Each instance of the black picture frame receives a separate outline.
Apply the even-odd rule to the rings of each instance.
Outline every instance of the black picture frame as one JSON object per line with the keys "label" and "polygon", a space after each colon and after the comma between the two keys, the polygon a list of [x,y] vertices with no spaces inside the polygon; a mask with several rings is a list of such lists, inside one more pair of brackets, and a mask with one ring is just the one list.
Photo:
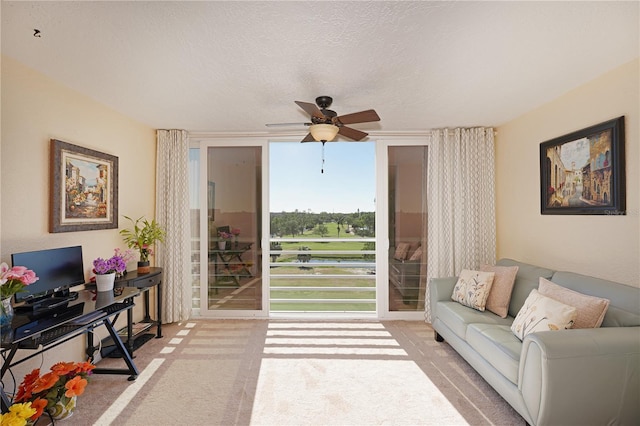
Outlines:
{"label": "black picture frame", "polygon": [[118,157],[51,138],[50,143],[50,219],[49,228],[51,233],[72,232],[118,228]]}
{"label": "black picture frame", "polygon": [[540,144],[540,186],[541,214],[548,215],[626,215],[625,148],[624,115],[617,118],[544,142]]}

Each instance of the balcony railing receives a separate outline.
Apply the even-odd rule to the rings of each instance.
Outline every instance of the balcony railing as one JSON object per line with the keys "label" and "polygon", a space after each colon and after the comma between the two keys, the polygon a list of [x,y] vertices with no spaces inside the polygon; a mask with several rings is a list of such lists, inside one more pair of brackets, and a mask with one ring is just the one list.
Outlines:
{"label": "balcony railing", "polygon": [[376,311],[375,265],[375,238],[271,238],[270,263],[270,311],[275,312],[321,312],[344,313],[364,313]]}

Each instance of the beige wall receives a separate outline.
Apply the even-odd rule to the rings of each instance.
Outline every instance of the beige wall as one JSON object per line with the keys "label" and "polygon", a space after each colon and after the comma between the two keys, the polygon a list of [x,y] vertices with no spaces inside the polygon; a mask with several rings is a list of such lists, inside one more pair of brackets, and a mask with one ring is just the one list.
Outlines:
{"label": "beige wall", "polygon": [[[496,171],[498,258],[508,257],[554,269],[578,272],[620,282],[634,286],[640,286],[640,174],[639,123],[640,89],[639,60],[635,60],[596,79],[498,128],[496,147]],[[572,216],[540,215],[539,144],[543,142],[620,116],[625,116],[627,216]]]}
{"label": "beige wall", "polygon": [[[2,111],[1,146],[1,190],[0,259],[10,264],[10,253],[82,244],[86,277],[89,278],[92,260],[98,257],[111,256],[115,247],[126,248],[116,229],[52,234],[48,232],[49,202],[49,140],[53,138],[117,156],[119,160],[119,211],[121,228],[128,225],[121,215],[137,217],[144,215],[153,219],[155,204],[155,130],[122,115],[84,96],[61,85],[9,58],[2,56],[1,104]],[[45,355],[45,364],[61,360],[56,349]],[[70,350],[69,356],[78,359],[82,353],[82,348],[64,349],[76,340],[59,350]],[[135,269],[135,262],[128,269]]]}

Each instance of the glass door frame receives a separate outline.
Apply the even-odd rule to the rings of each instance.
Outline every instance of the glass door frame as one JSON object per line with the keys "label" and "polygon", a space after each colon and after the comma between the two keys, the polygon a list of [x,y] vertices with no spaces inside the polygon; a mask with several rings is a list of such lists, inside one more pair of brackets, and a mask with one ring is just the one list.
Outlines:
{"label": "glass door frame", "polygon": [[[262,252],[262,310],[211,310],[200,308],[200,317],[219,318],[269,318],[270,307],[269,302],[270,275],[269,254],[270,209],[269,174],[270,155],[269,146],[271,142],[298,142],[301,136],[256,136],[191,134],[190,139],[190,146],[199,148],[200,156],[199,193],[201,204],[207,200],[207,186],[200,183],[207,181],[207,166],[206,155],[208,147],[262,147],[262,234],[261,238]],[[388,252],[390,248],[388,202],[389,193],[388,182],[388,146],[428,146],[430,137],[426,134],[405,135],[369,136],[375,143],[376,199],[384,201],[376,204],[376,315],[378,320],[424,320],[424,311],[389,311],[389,275]],[[200,226],[200,253],[208,253],[207,226]],[[199,218],[201,224],[207,223],[207,208],[200,208]],[[207,262],[200,262],[200,277],[207,277]],[[202,301],[207,299],[207,285],[201,285],[200,293]]]}
{"label": "glass door frame", "polygon": [[200,253],[208,253],[208,226],[204,225],[208,220],[206,207],[208,186],[202,183],[207,182],[208,174],[208,167],[207,154],[208,148],[227,148],[260,147],[262,151],[261,156],[262,180],[262,214],[260,219],[262,224],[262,233],[260,237],[262,248],[261,258],[262,266],[262,310],[209,310],[206,303],[201,302],[208,299],[208,285],[202,282],[202,277],[208,277],[208,262],[200,261],[200,272],[201,282],[200,291],[201,303],[199,311],[202,318],[269,318],[268,295],[265,291],[269,288],[268,275],[264,273],[266,265],[268,271],[268,253],[265,249],[265,232],[268,232],[269,207],[268,190],[269,186],[268,177],[268,141],[266,137],[232,136],[226,137],[222,135],[214,136],[190,136],[190,144],[192,148],[198,147],[200,151],[199,189],[200,207],[199,217],[200,223]]}
{"label": "glass door frame", "polygon": [[388,148],[392,146],[429,146],[429,139],[427,135],[410,135],[406,136],[369,137],[376,141],[376,199],[385,201],[376,205],[376,278],[377,316],[379,320],[425,320],[424,311],[389,311],[389,258],[388,253],[390,248],[389,231],[389,214],[388,210],[389,194],[389,163]]}

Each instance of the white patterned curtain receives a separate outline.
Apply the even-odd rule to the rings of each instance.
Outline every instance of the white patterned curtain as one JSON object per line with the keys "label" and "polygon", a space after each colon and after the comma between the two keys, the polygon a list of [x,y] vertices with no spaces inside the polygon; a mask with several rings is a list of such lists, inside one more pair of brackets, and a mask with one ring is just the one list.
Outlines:
{"label": "white patterned curtain", "polygon": [[[462,269],[477,269],[481,263],[494,264],[496,250],[495,197],[494,130],[490,128],[478,128],[464,129],[458,128],[452,131],[445,129],[432,131],[428,169],[428,256],[427,279],[440,277],[457,276]],[[427,322],[431,321],[427,287],[425,306],[425,315]]]}
{"label": "white patterned curtain", "polygon": [[162,298],[162,314],[163,322],[170,323],[189,319],[191,312],[191,286],[189,269],[190,263],[190,239],[188,157],[189,150],[187,132],[183,130],[158,130],[157,134],[156,215],[158,221],[167,231],[165,243],[158,246],[156,257],[159,266],[163,267]]}

